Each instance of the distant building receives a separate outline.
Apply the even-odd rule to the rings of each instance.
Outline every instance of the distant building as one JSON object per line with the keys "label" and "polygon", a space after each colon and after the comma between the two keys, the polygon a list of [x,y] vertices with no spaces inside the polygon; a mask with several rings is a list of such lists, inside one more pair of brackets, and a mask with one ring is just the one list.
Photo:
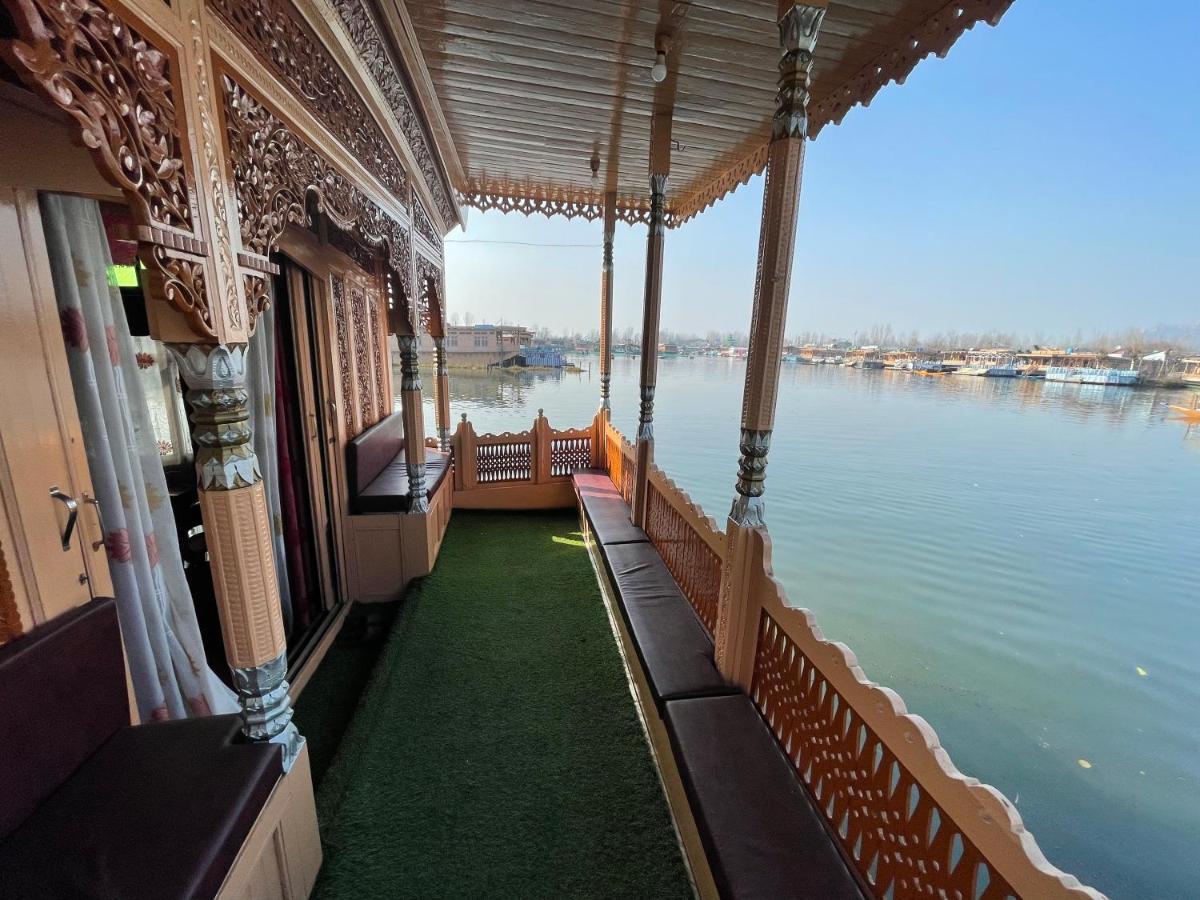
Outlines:
{"label": "distant building", "polygon": [[[470,326],[450,325],[446,327],[445,344],[448,366],[462,368],[481,368],[505,362],[533,343],[534,336],[531,330],[522,326],[510,325],[478,324]],[[429,335],[421,335],[420,352],[431,360],[435,344]]]}

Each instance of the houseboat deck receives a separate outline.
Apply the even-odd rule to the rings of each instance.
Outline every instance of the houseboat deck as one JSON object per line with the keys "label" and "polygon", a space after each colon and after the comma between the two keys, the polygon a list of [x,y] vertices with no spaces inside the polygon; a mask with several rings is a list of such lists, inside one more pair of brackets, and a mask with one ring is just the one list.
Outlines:
{"label": "houseboat deck", "polygon": [[448,529],[436,569],[405,598],[366,692],[317,795],[326,855],[316,897],[390,896],[401,886],[411,896],[691,896],[688,876],[575,513],[564,511],[544,514],[457,513]]}

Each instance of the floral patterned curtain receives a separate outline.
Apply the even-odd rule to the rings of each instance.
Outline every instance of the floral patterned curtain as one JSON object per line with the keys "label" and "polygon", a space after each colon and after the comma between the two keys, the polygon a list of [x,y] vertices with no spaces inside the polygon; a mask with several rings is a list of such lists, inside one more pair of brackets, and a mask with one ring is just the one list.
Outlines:
{"label": "floral patterned curtain", "polygon": [[236,699],[207,666],[190,591],[184,575],[169,496],[134,345],[118,289],[106,280],[111,258],[98,205],[92,200],[55,195],[42,195],[41,210],[62,328],[93,487],[99,500],[109,563],[125,648],[142,722],[238,710]]}

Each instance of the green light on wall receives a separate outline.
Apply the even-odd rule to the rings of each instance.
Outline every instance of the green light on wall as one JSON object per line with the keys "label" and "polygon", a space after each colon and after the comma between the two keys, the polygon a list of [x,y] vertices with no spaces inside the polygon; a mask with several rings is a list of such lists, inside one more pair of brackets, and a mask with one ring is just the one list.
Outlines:
{"label": "green light on wall", "polygon": [[115,264],[107,267],[107,280],[110,285],[119,288],[137,288],[139,284],[137,271],[138,265],[121,265]]}

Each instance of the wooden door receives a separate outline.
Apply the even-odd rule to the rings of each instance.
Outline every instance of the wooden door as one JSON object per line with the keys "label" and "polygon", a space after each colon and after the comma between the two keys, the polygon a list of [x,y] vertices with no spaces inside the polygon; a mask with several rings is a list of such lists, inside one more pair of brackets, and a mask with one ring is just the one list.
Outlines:
{"label": "wooden door", "polygon": [[24,631],[96,596],[113,595],[107,560],[70,379],[35,191],[0,186],[0,463],[0,540],[4,540],[3,556]]}

